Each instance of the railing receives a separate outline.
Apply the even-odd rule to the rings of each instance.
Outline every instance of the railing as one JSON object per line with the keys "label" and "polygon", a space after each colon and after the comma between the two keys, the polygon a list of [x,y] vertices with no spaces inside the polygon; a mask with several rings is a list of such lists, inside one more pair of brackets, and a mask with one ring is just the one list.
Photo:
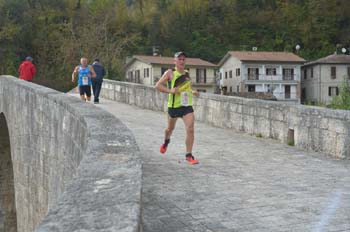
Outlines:
{"label": "railing", "polygon": [[203,82],[205,81],[201,80],[199,82],[195,81],[197,80],[193,78],[192,81],[192,85],[214,85],[217,83],[214,81],[209,81]]}
{"label": "railing", "polygon": [[248,74],[247,76],[249,77],[246,79],[251,80],[259,80],[259,74]]}
{"label": "railing", "polygon": [[[205,80],[199,80],[201,81],[197,82],[195,77],[191,77],[192,81],[192,83],[191,81],[192,85],[206,85],[210,86],[212,85],[216,85],[216,81],[214,80],[208,81],[208,78],[206,82],[203,81]],[[153,77],[154,83],[152,84],[156,84],[156,82],[162,77],[160,76],[155,76]]]}
{"label": "railing", "polygon": [[279,74],[275,75],[257,74],[247,74],[243,75],[245,78],[245,80],[250,80],[257,81],[255,80],[264,81],[284,81],[293,80],[297,80],[297,76],[296,74],[290,75],[285,75]]}
{"label": "railing", "polygon": [[295,78],[296,80],[295,75],[283,75],[282,78],[284,80],[295,80]]}

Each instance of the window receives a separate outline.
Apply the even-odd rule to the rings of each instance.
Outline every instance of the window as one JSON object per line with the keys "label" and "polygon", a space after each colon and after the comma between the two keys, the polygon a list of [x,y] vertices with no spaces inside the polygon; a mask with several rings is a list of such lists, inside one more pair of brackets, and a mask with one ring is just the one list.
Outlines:
{"label": "window", "polygon": [[199,83],[206,83],[206,69],[196,69],[196,82]]}
{"label": "window", "polygon": [[257,68],[248,68],[248,80],[258,80],[259,78],[259,69]]}
{"label": "window", "polygon": [[[294,69],[292,68],[287,68],[283,69],[283,80],[294,80]],[[307,71],[305,68],[304,73],[304,79],[306,79],[306,71]]]}
{"label": "window", "polygon": [[266,75],[276,75],[276,68],[266,68]]}
{"label": "window", "polygon": [[225,79],[227,79],[227,72],[225,72]]}
{"label": "window", "polygon": [[229,76],[231,79],[233,75],[232,74],[232,70],[230,70],[229,72]]}
{"label": "window", "polygon": [[347,67],[347,74],[349,80],[350,78],[350,67]]}
{"label": "window", "polygon": [[128,80],[131,82],[133,82],[133,71],[129,71],[128,74]]}
{"label": "window", "polygon": [[332,66],[334,67],[331,67],[331,79],[336,79],[336,67]]}
{"label": "window", "polygon": [[268,93],[272,93],[273,91],[272,86],[271,85],[267,85],[267,91]]}
{"label": "window", "polygon": [[239,86],[237,84],[236,89],[239,94]]}
{"label": "window", "polygon": [[149,77],[149,68],[145,68],[144,71],[144,75],[145,79],[147,77]]}
{"label": "window", "polygon": [[304,69],[304,80],[308,79],[307,78],[307,69]]}
{"label": "window", "polygon": [[232,85],[230,88],[230,92],[232,93],[233,92],[232,89]]}
{"label": "window", "polygon": [[236,68],[236,76],[240,76],[240,68]]}
{"label": "window", "polygon": [[222,80],[222,73],[220,71],[220,80]]}
{"label": "window", "polygon": [[310,77],[313,78],[313,67],[311,67],[311,71],[310,69],[311,73]]}
{"label": "window", "polygon": [[248,92],[255,92],[255,85],[248,85]]}
{"label": "window", "polygon": [[135,83],[141,83],[140,78],[140,70],[136,70],[135,73]]}
{"label": "window", "polygon": [[206,93],[206,89],[197,89],[198,92]]}
{"label": "window", "polygon": [[288,85],[283,86],[285,87],[285,99],[290,99],[291,97],[291,87],[292,86]]}
{"label": "window", "polygon": [[329,87],[328,92],[328,96],[333,96],[331,97],[336,96],[340,93],[339,92],[338,87]]}

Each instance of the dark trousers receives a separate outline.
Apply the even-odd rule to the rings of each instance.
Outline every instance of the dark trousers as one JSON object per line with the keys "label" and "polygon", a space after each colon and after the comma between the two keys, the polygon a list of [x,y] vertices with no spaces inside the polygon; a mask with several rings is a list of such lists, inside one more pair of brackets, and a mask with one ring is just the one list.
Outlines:
{"label": "dark trousers", "polygon": [[102,82],[98,81],[92,81],[92,86],[94,98],[94,102],[99,102],[99,97],[102,84]]}

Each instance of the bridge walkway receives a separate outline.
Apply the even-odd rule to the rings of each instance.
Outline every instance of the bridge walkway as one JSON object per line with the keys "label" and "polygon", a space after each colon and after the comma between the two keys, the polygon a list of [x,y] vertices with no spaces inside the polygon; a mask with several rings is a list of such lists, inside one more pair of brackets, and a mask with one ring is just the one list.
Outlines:
{"label": "bridge walkway", "polygon": [[230,130],[217,128],[199,122],[195,122],[195,136],[194,155],[201,164],[194,166],[187,164],[184,160],[184,142],[185,136],[183,121],[179,119],[166,155],[159,154],[159,147],[163,139],[163,132],[166,125],[166,114],[142,109],[117,102],[101,99],[100,107],[110,112],[123,121],[133,132],[140,147],[143,161],[143,200],[144,232],[217,232],[250,231],[254,232],[295,231],[305,232],[338,231],[350,231],[350,160],[339,160],[320,153],[308,152],[269,139],[259,138]]}

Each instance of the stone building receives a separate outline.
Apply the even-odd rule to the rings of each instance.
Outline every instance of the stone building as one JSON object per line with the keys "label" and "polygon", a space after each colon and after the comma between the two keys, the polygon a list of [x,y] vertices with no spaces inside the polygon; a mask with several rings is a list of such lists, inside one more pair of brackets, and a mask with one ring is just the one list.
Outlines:
{"label": "stone building", "polygon": [[302,77],[301,81],[302,91],[302,102],[306,102],[319,103],[329,104],[334,96],[338,95],[339,91],[339,87],[344,79],[350,79],[350,55],[338,54],[333,54],[326,57],[313,61],[309,62],[305,64],[301,67],[302,71]]}
{"label": "stone building", "polygon": [[222,58],[218,65],[219,66],[220,80],[220,87],[223,93],[255,92],[262,93],[271,93],[275,96],[277,100],[300,102],[300,78],[301,66],[305,61],[304,59],[292,53],[286,52],[271,52],[249,51],[230,51]]}
{"label": "stone building", "polygon": [[[154,85],[161,77],[164,72],[170,68],[174,68],[174,57],[147,56],[139,55],[135,55],[130,59],[129,59],[126,65],[126,80],[130,82],[139,83],[147,85]],[[215,72],[217,67],[216,65],[204,60],[197,58],[186,58],[186,68],[189,72],[190,76],[192,80],[192,87],[198,91],[210,93],[214,93],[216,86]]]}

